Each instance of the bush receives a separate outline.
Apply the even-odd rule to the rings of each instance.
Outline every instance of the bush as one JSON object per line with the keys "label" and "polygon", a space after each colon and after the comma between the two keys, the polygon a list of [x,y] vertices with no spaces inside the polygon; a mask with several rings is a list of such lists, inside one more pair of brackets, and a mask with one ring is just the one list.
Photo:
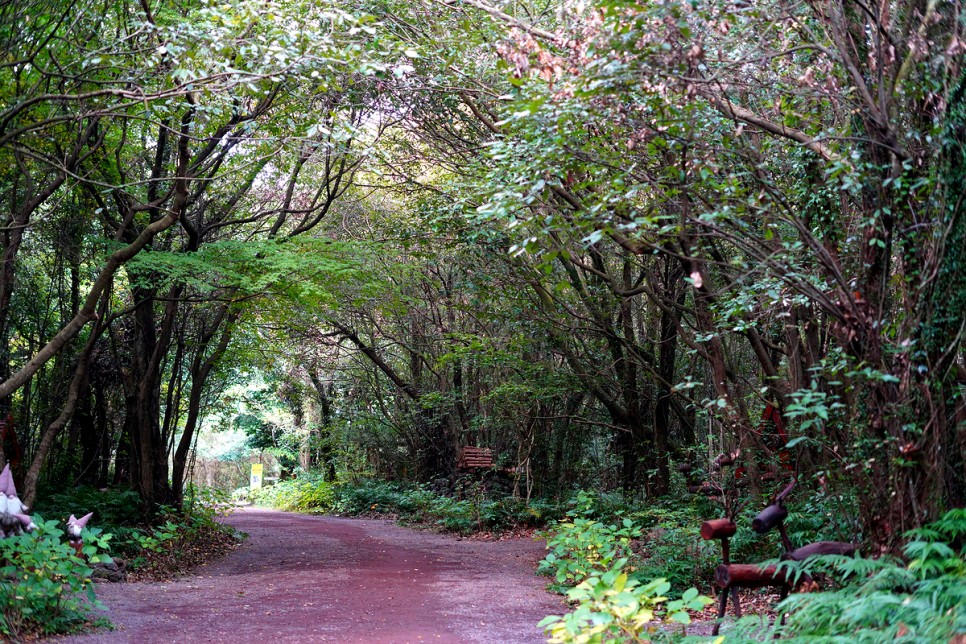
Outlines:
{"label": "bush", "polygon": [[568,513],[569,521],[558,523],[546,535],[548,553],[537,570],[553,575],[558,586],[571,586],[579,583],[591,575],[624,568],[632,555],[631,541],[641,535],[640,527],[627,517],[615,523],[606,523],[587,517],[595,512],[590,497],[582,492],[576,508]]}
{"label": "bush", "polygon": [[115,526],[131,526],[141,524],[144,520],[141,509],[141,499],[134,490],[109,488],[103,490],[89,486],[82,486],[53,494],[41,495],[36,504],[36,511],[45,516],[66,521],[67,517],[72,514],[79,516],[91,511],[95,512],[94,521],[99,526],[109,530]]}
{"label": "bush", "polygon": [[668,602],[662,613],[661,605],[667,601],[666,595],[671,586],[665,579],[658,579],[642,585],[618,568],[600,575],[588,578],[567,593],[569,599],[577,604],[573,611],[563,616],[549,616],[539,623],[549,633],[551,643],[624,642],[649,642],[661,633],[653,623],[657,619],[685,624],[690,624],[689,610],[699,611],[714,600],[701,595],[693,588],[685,592],[681,599]]}
{"label": "bush", "polygon": [[395,515],[404,523],[432,525],[446,531],[464,534],[486,530],[499,531],[521,526],[540,526],[560,512],[557,506],[547,502],[535,502],[528,505],[524,500],[510,496],[495,495],[481,482],[470,482],[462,487],[465,498],[459,499],[435,493],[429,487],[370,479],[333,483],[324,481],[319,474],[307,473],[295,478],[256,491],[251,495],[254,502],[288,511],[358,515],[386,514]]}
{"label": "bush", "polygon": [[97,528],[113,535],[111,554],[127,559],[127,569],[136,570],[149,566],[158,575],[165,576],[198,562],[201,557],[194,554],[193,543],[206,544],[218,542],[220,549],[225,549],[234,530],[216,521],[229,512],[232,506],[228,495],[216,490],[188,485],[182,510],[162,505],[152,523],[148,523],[141,510],[141,500],[135,491],[112,489],[100,490],[86,486],[42,497],[37,506],[50,515],[66,518],[70,513],[80,515],[92,510]]}
{"label": "bush", "polygon": [[[546,534],[548,554],[538,567],[540,571],[554,576],[557,591],[573,585],[565,594],[576,605],[573,611],[563,616],[551,616],[541,622],[553,642],[649,641],[654,634],[660,635],[664,631],[656,631],[644,637],[652,620],[661,619],[686,624],[690,623],[689,610],[700,610],[713,601],[692,588],[685,592],[681,599],[668,603],[662,616],[661,608],[672,585],[663,577],[644,582],[650,569],[638,570],[631,543],[642,535],[642,526],[635,519],[619,516],[610,522],[594,518],[600,507],[593,495],[580,491],[566,520],[553,526]],[[661,550],[654,550],[652,567],[667,567],[667,563],[659,560]],[[664,534],[684,535],[677,525],[675,531],[665,530]]]}
{"label": "bush", "polygon": [[[48,635],[69,632],[85,624],[90,608],[102,608],[95,597],[91,578],[92,570],[87,563],[77,557],[73,547],[64,541],[65,533],[57,527],[57,521],[45,521],[36,513],[33,518],[38,530],[32,533],[0,539],[0,615],[0,634],[12,638],[20,638],[28,634]],[[84,543],[83,551],[91,564],[101,560],[100,551],[106,549],[110,535],[104,535],[100,529],[85,529],[82,534]]]}
{"label": "bush", "polygon": [[162,542],[172,537],[173,526],[165,525],[166,518],[160,527],[146,525],[141,506],[141,499],[135,491],[128,489],[100,489],[89,486],[80,486],[75,488],[41,496],[37,503],[37,512],[64,520],[71,514],[80,516],[90,511],[94,512],[93,522],[99,529],[112,535],[112,553],[130,559],[129,565],[135,569],[144,559],[144,551],[154,552],[159,550]]}
{"label": "bush", "polygon": [[226,493],[213,489],[188,486],[183,507],[179,510],[168,507],[161,508],[159,525],[140,528],[125,528],[121,530],[123,537],[119,539],[119,549],[131,558],[128,567],[140,570],[140,576],[154,579],[170,577],[207,561],[213,556],[230,550],[239,541],[234,529],[218,520],[231,512],[232,506]]}
{"label": "bush", "polygon": [[376,513],[394,513],[413,514],[430,501],[431,493],[422,494],[422,490],[413,486],[407,486],[374,479],[363,479],[356,481],[337,484],[336,497],[331,508],[337,513],[353,515]]}
{"label": "bush", "polygon": [[721,561],[721,551],[718,543],[705,541],[700,538],[700,525],[704,519],[715,514],[708,513],[707,508],[676,504],[670,505],[653,505],[646,510],[633,513],[628,516],[641,525],[643,536],[632,560],[639,579],[665,578],[675,588],[694,586],[703,587],[713,576],[714,569]]}
{"label": "bush", "polygon": [[274,485],[261,488],[250,493],[250,497],[253,503],[279,508],[286,511],[326,513],[331,511],[335,499],[333,484],[325,481],[318,475],[304,474],[298,478],[280,481]]}

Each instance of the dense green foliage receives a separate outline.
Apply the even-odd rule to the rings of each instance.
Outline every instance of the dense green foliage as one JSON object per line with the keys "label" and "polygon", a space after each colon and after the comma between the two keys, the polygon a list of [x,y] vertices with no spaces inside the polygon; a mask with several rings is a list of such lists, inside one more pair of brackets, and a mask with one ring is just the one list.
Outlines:
{"label": "dense green foliage", "polygon": [[0,539],[0,636],[16,639],[29,634],[52,635],[76,630],[87,623],[91,609],[102,607],[96,600],[91,579],[92,570],[88,564],[100,561],[112,536],[97,529],[83,531],[85,561],[78,557],[73,547],[66,543],[64,531],[59,528],[57,520],[45,521],[38,516],[34,520],[38,528],[35,532]]}
{"label": "dense green foliage", "polygon": [[[280,483],[262,491],[260,500],[299,511],[383,512],[461,532],[541,523],[580,489],[625,507],[621,517],[580,507],[556,529],[562,551],[592,547],[579,557],[553,554],[567,584],[599,574],[585,601],[633,597],[639,610],[652,610],[661,594],[648,580],[706,584],[714,556],[694,538],[696,520],[724,515],[740,521],[794,477],[799,501],[787,526],[797,544],[823,537],[860,542],[865,551],[901,556],[911,532],[966,504],[966,199],[966,20],[961,1],[896,0],[874,8],[850,2],[526,2],[381,0],[268,2],[23,0],[0,9],[0,355],[0,462],[10,460],[26,505],[49,503],[59,516],[89,506],[129,552],[166,555],[181,547],[180,536],[216,528],[213,516],[193,519],[191,483],[238,488],[255,462]],[[772,558],[775,542],[741,536],[732,544],[736,560]],[[465,447],[489,448],[493,465],[477,471],[459,457]],[[720,491],[720,506],[687,496],[695,490]],[[638,533],[648,536],[641,556],[625,552]],[[612,565],[636,567],[626,583]]]}
{"label": "dense green foliage", "polygon": [[[217,520],[230,512],[231,506],[227,494],[216,490],[190,487],[183,508],[162,508],[153,521],[145,521],[139,496],[129,489],[111,489],[101,490],[84,486],[42,497],[38,502],[39,511],[49,516],[62,517],[78,513],[78,508],[95,513],[92,520],[98,525],[90,533],[110,535],[110,544],[106,551],[125,560],[129,569],[158,568],[160,573],[165,568],[172,568],[172,562],[213,538],[227,537],[233,538],[234,530]],[[184,557],[183,565],[188,568],[195,562],[189,557]]]}
{"label": "dense green foliage", "polygon": [[625,568],[631,556],[631,542],[642,535],[640,527],[628,518],[618,519],[619,523],[608,524],[588,517],[593,513],[589,498],[582,492],[578,497],[578,507],[568,513],[568,520],[555,525],[548,540],[547,548],[550,552],[541,563],[540,570],[551,575],[560,586],[572,586],[581,582],[590,576]]}
{"label": "dense green foliage", "polygon": [[600,642],[642,642],[670,640],[672,634],[661,631],[662,626],[654,620],[674,622],[685,625],[690,623],[689,611],[700,610],[714,600],[700,595],[694,587],[684,592],[680,599],[669,601],[666,595],[672,586],[666,580],[658,579],[642,585],[617,568],[600,575],[587,578],[567,593],[568,598],[576,604],[576,609],[562,617],[551,616],[541,622],[550,636],[549,643],[594,644]]}
{"label": "dense green foliage", "polygon": [[460,534],[489,531],[500,531],[518,527],[527,527],[543,525],[560,511],[555,504],[539,503],[527,504],[520,499],[506,494],[490,493],[479,482],[467,484],[459,498],[433,492],[427,487],[368,479],[335,483],[326,481],[322,476],[305,475],[295,479],[283,481],[276,485],[258,490],[250,495],[256,503],[291,511],[357,516],[391,515],[408,524],[418,524]]}
{"label": "dense green foliage", "polygon": [[[574,500],[566,520],[555,523],[547,533],[547,553],[538,570],[555,578],[554,588],[566,594],[574,609],[562,617],[550,616],[542,622],[553,642],[645,641],[660,636],[662,632],[654,620],[668,620],[686,625],[690,623],[689,611],[699,611],[714,601],[690,587],[681,597],[662,606],[673,584],[661,572],[667,571],[679,579],[676,563],[690,554],[676,550],[675,538],[663,542],[654,530],[643,540],[643,527],[633,519],[619,515],[612,521],[594,518],[601,510],[598,499],[581,491]],[[634,543],[645,544],[651,549],[649,566],[641,566],[642,560],[634,550]],[[690,575],[681,580],[683,585],[700,576],[698,567],[692,567]],[[679,540],[687,531],[675,526],[670,530],[659,528],[666,534],[675,533]]]}
{"label": "dense green foliage", "polygon": [[37,501],[37,510],[45,515],[64,519],[71,514],[85,514],[89,511],[95,512],[97,525],[115,533],[118,527],[137,525],[142,519],[139,509],[139,497],[135,491],[124,488],[97,489],[90,486],[79,486],[68,490],[59,490],[48,495],[43,493]]}

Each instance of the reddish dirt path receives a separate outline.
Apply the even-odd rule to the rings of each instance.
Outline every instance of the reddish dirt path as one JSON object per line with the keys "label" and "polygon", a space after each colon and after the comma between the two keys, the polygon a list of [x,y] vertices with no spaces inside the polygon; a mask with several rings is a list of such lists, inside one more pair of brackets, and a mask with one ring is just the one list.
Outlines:
{"label": "reddish dirt path", "polygon": [[543,551],[539,543],[521,539],[498,542],[459,541],[454,538],[399,527],[388,521],[306,516],[273,511],[247,509],[236,513],[227,521],[250,536],[242,546],[222,560],[196,570],[194,574],[169,583],[101,584],[97,592],[118,630],[66,640],[72,642],[211,642],[244,641],[405,643],[428,642],[526,643],[545,641],[536,623],[544,616],[565,611],[560,599],[542,589],[547,581],[532,572]]}

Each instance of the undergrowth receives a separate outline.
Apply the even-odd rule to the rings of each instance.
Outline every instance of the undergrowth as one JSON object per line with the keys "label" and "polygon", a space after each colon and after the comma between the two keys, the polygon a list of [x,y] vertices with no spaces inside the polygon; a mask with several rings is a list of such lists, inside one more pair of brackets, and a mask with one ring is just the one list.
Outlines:
{"label": "undergrowth", "polygon": [[89,624],[89,610],[102,607],[96,600],[91,578],[92,572],[90,565],[104,559],[110,536],[96,528],[83,530],[85,562],[66,541],[64,532],[55,520],[44,520],[36,513],[32,518],[37,527],[36,531],[0,539],[0,634],[4,639],[19,640],[29,636],[41,636],[73,632]]}
{"label": "undergrowth", "polygon": [[781,565],[799,574],[820,575],[833,581],[837,587],[823,592],[793,594],[778,606],[780,619],[764,630],[760,620],[740,620],[729,634],[729,641],[752,641],[764,636],[795,642],[877,643],[882,642],[966,642],[966,509],[949,510],[941,519],[922,528],[908,532],[902,558],[887,556],[877,559],[869,559],[834,556],[820,557],[798,564],[788,562]]}
{"label": "undergrowth", "polygon": [[[627,516],[599,517],[599,505],[592,494],[579,492],[566,519],[555,524],[546,534],[548,553],[537,570],[554,577],[553,589],[566,594],[574,609],[563,616],[549,616],[541,622],[552,642],[561,642],[648,641],[666,636],[668,632],[658,627],[659,622],[690,623],[690,611],[699,611],[713,601],[692,587],[675,600],[669,601],[668,594],[673,584],[665,577],[652,575],[650,570],[657,566],[656,555],[650,555],[651,569],[640,567],[641,558],[634,552],[634,543],[645,534],[642,522]],[[666,528],[661,528],[663,536],[671,532]]]}
{"label": "undergrowth", "polygon": [[91,525],[111,536],[110,555],[121,560],[127,569],[140,578],[166,578],[182,572],[231,548],[237,540],[233,529],[217,520],[229,512],[232,506],[227,493],[188,485],[182,509],[162,505],[152,520],[147,521],[142,513],[140,499],[135,491],[124,489],[99,489],[87,486],[77,488],[41,497],[37,504],[39,512],[65,521],[70,514],[80,515],[94,511]]}
{"label": "undergrowth", "polygon": [[179,510],[168,507],[163,507],[159,519],[159,525],[142,529],[133,529],[124,545],[134,555],[129,564],[134,570],[134,576],[138,579],[166,579],[184,573],[201,564],[217,558],[235,547],[241,539],[234,529],[218,520],[230,513],[233,506],[225,493],[207,488],[197,488],[190,486],[187,491],[183,507]]}
{"label": "undergrowth", "polygon": [[449,532],[465,535],[477,532],[493,531],[497,532],[520,527],[533,527],[543,525],[548,519],[559,515],[560,510],[555,504],[544,502],[527,503],[521,499],[491,491],[482,482],[472,481],[463,485],[457,497],[437,494],[427,486],[396,483],[372,479],[363,479],[347,482],[328,482],[318,475],[307,473],[295,479],[286,480],[248,494],[255,503],[288,511],[358,516],[389,515],[397,517],[402,523],[427,525]]}
{"label": "undergrowth", "polygon": [[[552,526],[546,533],[548,553],[539,570],[553,577],[553,589],[566,593],[574,608],[568,615],[548,617],[543,623],[553,642],[632,642],[682,639],[682,632],[657,626],[660,618],[687,622],[686,610],[698,610],[712,601],[691,588],[678,603],[668,603],[666,595],[671,587],[683,587],[695,574],[709,575],[720,555],[716,549],[706,553],[696,532],[690,534],[687,508],[667,507],[603,517],[591,494],[580,493],[566,519]],[[781,562],[780,566],[821,581],[827,591],[793,594],[776,607],[778,618],[754,614],[724,625],[719,642],[762,642],[772,638],[799,643],[966,642],[966,509],[956,509],[930,525],[907,533],[903,556],[869,559],[834,556],[817,557],[801,563]],[[765,562],[776,557],[758,556],[774,546],[768,538],[737,544],[750,561]],[[801,528],[797,536],[804,541],[817,535]],[[708,641],[687,636],[685,641]]]}

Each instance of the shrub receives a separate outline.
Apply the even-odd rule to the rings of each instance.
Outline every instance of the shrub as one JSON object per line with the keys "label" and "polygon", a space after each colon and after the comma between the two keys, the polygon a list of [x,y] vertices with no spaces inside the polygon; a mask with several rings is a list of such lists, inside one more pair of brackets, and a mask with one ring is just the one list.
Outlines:
{"label": "shrub", "polygon": [[573,611],[563,616],[549,616],[539,623],[549,633],[551,643],[579,643],[617,641],[624,642],[649,642],[661,632],[652,623],[657,619],[668,620],[682,624],[690,624],[689,610],[700,610],[714,600],[701,595],[693,588],[685,592],[681,599],[668,602],[662,613],[661,605],[667,601],[666,593],[670,590],[670,585],[664,578],[641,584],[616,567],[600,576],[589,577],[567,593],[569,599],[577,604]]}
{"label": "shrub", "polygon": [[373,479],[362,479],[357,481],[339,484],[333,507],[335,512],[353,515],[373,513],[410,513],[416,511],[420,505],[421,496],[411,488],[407,489],[401,485]]}
{"label": "shrub", "polygon": [[637,570],[636,576],[640,579],[666,578],[674,589],[696,585],[700,587],[713,577],[713,571],[721,561],[721,553],[719,543],[705,541],[700,538],[700,526],[703,519],[709,516],[706,508],[675,504],[671,505],[652,505],[646,510],[632,513],[629,517],[641,525],[643,536],[632,560]]}
{"label": "shrub", "polygon": [[538,571],[553,575],[558,585],[574,585],[593,574],[599,574],[616,568],[623,569],[627,564],[631,555],[631,541],[640,535],[640,528],[629,519],[624,519],[619,523],[608,524],[592,519],[572,515],[571,520],[557,524],[547,535],[547,548],[549,552],[539,566]]}
{"label": "shrub", "polygon": [[149,578],[168,578],[209,560],[212,556],[229,551],[239,539],[234,529],[218,520],[230,513],[232,507],[225,492],[211,489],[188,486],[182,509],[167,507],[161,508],[159,525],[140,528],[126,528],[122,530],[123,538],[120,544],[126,555],[130,557],[129,568],[140,569],[139,575]]}
{"label": "shrub", "polygon": [[102,528],[109,529],[115,526],[129,526],[141,524],[144,520],[141,509],[141,499],[134,490],[109,488],[103,490],[89,486],[81,486],[75,488],[41,496],[36,503],[36,511],[45,516],[65,520],[71,513],[80,516],[91,511],[95,512],[94,521]]}
{"label": "shrub", "polygon": [[478,482],[470,482],[461,488],[466,498],[458,499],[435,493],[429,487],[370,479],[336,483],[326,482],[317,474],[306,473],[295,479],[288,480],[255,492],[251,496],[256,503],[289,511],[331,513],[350,515],[393,514],[403,523],[432,525],[446,531],[464,534],[486,530],[500,531],[519,526],[538,526],[559,512],[557,506],[548,502],[536,502],[529,505],[522,499],[500,494],[494,496],[487,486]]}
{"label": "shrub", "polygon": [[218,520],[229,515],[235,509],[229,494],[222,490],[211,488],[189,485],[186,491],[184,506],[181,513],[181,528],[189,533],[207,529],[231,530]]}
{"label": "shrub", "polygon": [[[57,527],[57,521],[45,521],[36,513],[33,518],[38,530],[32,533],[0,539],[0,614],[0,633],[7,637],[20,638],[27,634],[36,633],[47,635],[68,632],[86,623],[89,608],[103,608],[96,600],[91,579],[92,570],[86,562],[76,556],[74,549],[64,541],[65,533]],[[101,560],[100,551],[105,550],[110,537],[97,528],[82,532],[84,543],[83,551],[91,564]]]}
{"label": "shrub", "polygon": [[286,511],[309,512],[317,512],[322,513],[331,511],[335,501],[334,484],[325,481],[318,475],[303,475],[298,478],[281,481],[273,485],[251,492],[251,499],[255,504],[272,506]]}
{"label": "shrub", "polygon": [[[573,611],[563,616],[551,616],[541,622],[553,642],[564,642],[649,641],[663,630],[650,633],[648,624],[657,619],[668,619],[684,624],[690,623],[689,610],[699,610],[714,601],[691,588],[678,600],[668,603],[663,614],[660,609],[672,585],[663,577],[644,582],[646,571],[636,570],[631,543],[642,535],[642,526],[632,518],[618,517],[613,521],[605,521],[594,518],[600,507],[592,495],[582,492],[577,495],[567,520],[552,527],[547,534],[548,553],[538,569],[554,576],[556,590],[573,585],[565,594],[576,605]],[[656,550],[654,567],[667,565],[659,560],[660,552]],[[666,530],[664,534],[684,535],[677,525],[674,532]]]}

